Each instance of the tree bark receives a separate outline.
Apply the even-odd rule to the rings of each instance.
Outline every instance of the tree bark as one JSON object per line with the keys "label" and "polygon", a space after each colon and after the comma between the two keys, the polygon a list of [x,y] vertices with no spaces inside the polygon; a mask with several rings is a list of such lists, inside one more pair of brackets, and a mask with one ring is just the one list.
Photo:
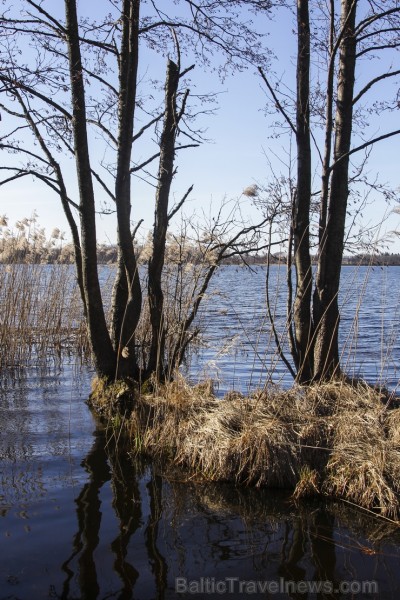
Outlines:
{"label": "tree bark", "polygon": [[308,0],[298,0],[297,5],[298,39],[297,78],[296,132],[297,154],[297,192],[294,199],[293,225],[294,258],[296,273],[296,295],[294,303],[294,311],[295,343],[296,351],[294,357],[298,381],[305,382],[310,380],[313,372],[311,343],[312,337],[311,301],[312,293],[312,271],[309,245],[310,241],[309,231],[310,223],[311,183],[310,109],[310,33]]}
{"label": "tree bark", "polygon": [[165,327],[164,320],[164,298],[161,279],[165,256],[166,236],[168,225],[168,212],[170,189],[173,177],[175,150],[175,142],[177,130],[176,97],[179,83],[180,69],[173,61],[168,60],[165,90],[165,110],[163,128],[160,146],[160,157],[153,232],[153,248],[148,267],[148,295],[152,332],[151,345],[148,366],[148,373],[155,373],[158,378],[163,378],[164,374]]}
{"label": "tree bark", "polygon": [[321,242],[314,300],[314,320],[316,331],[314,358],[314,378],[319,379],[326,379],[338,374],[340,369],[339,361],[338,338],[339,317],[338,301],[341,267],[343,253],[347,204],[349,189],[349,158],[346,154],[350,151],[352,129],[354,86],[356,61],[356,39],[355,34],[356,0],[341,0],[341,19],[342,39],[340,45],[336,116],[335,121],[335,141],[326,230]]}
{"label": "tree bark", "polygon": [[[118,232],[119,267],[114,287],[113,322],[113,343],[119,354],[118,363],[118,375],[137,377],[138,371],[135,348],[135,332],[140,318],[142,306],[142,295],[138,267],[133,246],[130,221],[131,213],[131,160],[136,99],[139,39],[139,20],[140,0],[124,0],[122,11],[122,42],[119,60],[119,93],[117,170],[115,190]],[[120,353],[125,348],[124,356]]]}
{"label": "tree bark", "polygon": [[327,218],[327,210],[329,198],[329,181],[332,147],[332,142],[334,130],[333,118],[334,96],[335,66],[335,61],[337,54],[337,47],[335,43],[335,4],[334,0],[330,0],[330,24],[329,47],[329,59],[326,90],[325,130],[324,156],[323,159],[321,179],[321,190],[318,239],[320,248],[322,248],[325,235]]}
{"label": "tree bark", "polygon": [[82,257],[82,273],[84,296],[83,301],[87,314],[87,324],[94,363],[97,374],[111,378],[115,373],[116,359],[108,331],[103,306],[97,268],[97,247],[94,194],[89,153],[86,119],[86,107],[76,5],[76,0],[65,0],[66,18],[68,37],[69,62],[73,113],[73,131],[80,204],[81,239]]}

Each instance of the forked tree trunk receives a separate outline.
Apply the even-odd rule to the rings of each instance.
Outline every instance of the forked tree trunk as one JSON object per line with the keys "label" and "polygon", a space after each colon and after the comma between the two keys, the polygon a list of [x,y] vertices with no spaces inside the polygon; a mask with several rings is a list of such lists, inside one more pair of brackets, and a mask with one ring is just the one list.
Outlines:
{"label": "forked tree trunk", "polygon": [[356,0],[341,0],[341,24],[343,35],[340,46],[336,117],[335,122],[335,141],[326,228],[322,235],[314,297],[314,322],[316,330],[314,353],[314,378],[319,379],[327,379],[339,373],[338,327],[340,319],[338,305],[338,298],[344,243],[346,214],[349,189],[349,153],[351,143],[356,52],[355,22],[356,16]]}

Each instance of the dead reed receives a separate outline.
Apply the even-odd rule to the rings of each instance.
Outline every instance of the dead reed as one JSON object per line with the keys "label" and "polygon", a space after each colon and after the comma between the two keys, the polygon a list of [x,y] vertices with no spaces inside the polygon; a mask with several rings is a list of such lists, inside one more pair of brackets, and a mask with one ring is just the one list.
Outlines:
{"label": "dead reed", "polygon": [[0,368],[17,368],[34,363],[38,364],[70,353],[85,359],[89,356],[89,351],[86,330],[83,319],[81,303],[75,281],[75,274],[72,267],[64,265],[13,264],[11,265],[0,265]]}
{"label": "dead reed", "polygon": [[130,435],[132,451],[145,453],[183,467],[193,476],[214,481],[228,481],[248,485],[292,489],[294,499],[319,495],[342,499],[392,520],[400,518],[400,409],[392,406],[380,391],[364,383],[333,382],[308,388],[295,387],[287,391],[271,388],[248,397],[230,393],[222,400],[213,396],[211,384],[192,387],[180,376],[173,382],[158,388],[156,392],[144,393],[125,383],[122,390],[120,382],[108,388],[100,381],[95,382],[90,403],[106,417],[113,417],[118,404],[125,416],[124,424]]}

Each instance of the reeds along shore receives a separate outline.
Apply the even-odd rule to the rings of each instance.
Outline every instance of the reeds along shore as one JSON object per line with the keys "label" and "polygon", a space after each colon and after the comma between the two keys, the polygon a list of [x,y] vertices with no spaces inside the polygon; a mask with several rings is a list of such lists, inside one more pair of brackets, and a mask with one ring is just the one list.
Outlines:
{"label": "reeds along shore", "polygon": [[292,489],[294,499],[321,495],[341,499],[395,521],[400,519],[400,410],[379,391],[362,382],[351,385],[345,382],[333,382],[307,388],[295,388],[285,391],[272,388],[247,397],[231,392],[221,400],[214,396],[211,384],[190,387],[181,376],[173,382],[158,388],[156,392],[144,393],[125,383],[117,382],[111,386],[98,379],[94,381],[90,404],[117,430],[122,426],[129,433],[131,451],[145,453],[171,464],[182,466],[193,476],[215,481],[231,481],[239,484]]}
{"label": "reeds along shore", "polygon": [[76,285],[74,271],[66,265],[45,266],[36,264],[0,265],[0,369],[17,369],[31,364],[42,365],[70,354],[77,358],[87,360],[90,355],[86,329],[79,295]]}

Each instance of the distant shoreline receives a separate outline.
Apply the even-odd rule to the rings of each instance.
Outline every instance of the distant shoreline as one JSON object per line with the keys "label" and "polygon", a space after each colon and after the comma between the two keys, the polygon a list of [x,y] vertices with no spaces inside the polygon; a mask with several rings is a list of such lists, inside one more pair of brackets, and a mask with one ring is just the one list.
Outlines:
{"label": "distant shoreline", "polygon": [[[4,248],[0,248],[0,264],[4,265],[21,264],[74,264],[74,254],[72,244],[66,244],[60,247],[42,248],[35,248],[29,245],[23,249],[8,247],[3,243]],[[400,253],[383,253],[374,255],[370,254],[360,254],[343,257],[342,266],[400,266]],[[285,266],[287,262],[287,257],[284,253],[268,254],[260,254],[237,256],[231,257],[221,261],[220,265],[233,265],[264,266],[268,264]],[[113,245],[99,245],[97,255],[98,264],[105,265],[112,265],[117,263],[118,253],[117,247]],[[167,250],[166,262],[172,262],[178,266],[189,263],[196,264],[203,262],[205,257],[193,247],[187,247],[185,255],[180,258],[181,262],[177,261],[174,255],[171,261]],[[137,244],[136,253],[139,264],[147,264],[148,256],[147,248]],[[317,264],[317,256],[310,256],[313,267]]]}

